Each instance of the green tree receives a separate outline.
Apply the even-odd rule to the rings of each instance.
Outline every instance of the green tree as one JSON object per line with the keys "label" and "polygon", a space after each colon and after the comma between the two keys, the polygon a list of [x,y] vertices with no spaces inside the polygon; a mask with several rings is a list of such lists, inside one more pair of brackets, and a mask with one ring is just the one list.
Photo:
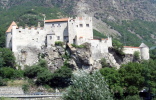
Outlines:
{"label": "green tree", "polygon": [[56,70],[52,75],[51,84],[52,87],[67,87],[69,85],[71,77],[72,77],[72,69],[67,66],[62,66],[61,68]]}
{"label": "green tree", "polygon": [[42,73],[45,69],[37,65],[32,65],[34,66],[27,66],[24,71],[24,75],[29,78],[33,78],[37,77],[38,74]]}
{"label": "green tree", "polygon": [[92,74],[88,74],[85,72],[81,72],[77,74],[72,78],[72,84],[66,91],[63,96],[63,99],[66,100],[113,100],[113,97],[112,99],[111,94],[110,92],[107,84],[103,76],[98,72],[96,72]]}
{"label": "green tree", "polygon": [[0,69],[0,76],[3,78],[14,79],[23,77],[23,71],[14,69],[9,67],[3,67],[1,68]]}
{"label": "green tree", "polygon": [[100,72],[102,75],[106,80],[108,84],[110,89],[111,89],[111,91],[113,94],[118,93],[119,93],[121,97],[123,94],[123,90],[121,86],[121,82],[120,84],[121,81],[120,78],[120,74],[119,74],[117,69],[113,68],[103,68],[99,70],[101,71]]}
{"label": "green tree", "polygon": [[5,34],[6,36],[4,29],[0,28],[0,48],[1,48],[5,47]]}
{"label": "green tree", "polygon": [[136,94],[145,86],[144,81],[145,83],[144,72],[143,74],[144,66],[142,64],[136,63],[129,63],[125,65],[122,65],[120,69],[119,68],[119,72],[121,80],[121,85],[124,89],[125,87],[125,92],[126,92],[132,95]]}
{"label": "green tree", "polygon": [[50,85],[51,84],[52,74],[49,70],[44,70],[44,71],[39,74],[38,73],[36,84],[39,85]]}
{"label": "green tree", "polygon": [[2,65],[0,66],[6,67],[4,66],[12,67],[13,68],[15,64],[15,58],[12,51],[10,49],[4,48],[0,48],[0,60],[2,63]]}

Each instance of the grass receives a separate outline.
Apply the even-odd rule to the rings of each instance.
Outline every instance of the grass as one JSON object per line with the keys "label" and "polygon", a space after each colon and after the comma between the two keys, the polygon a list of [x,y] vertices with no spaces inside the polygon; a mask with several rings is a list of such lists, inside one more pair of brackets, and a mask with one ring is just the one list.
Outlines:
{"label": "grass", "polygon": [[7,86],[23,86],[23,84],[28,84],[28,82],[24,80],[11,80],[7,82]]}

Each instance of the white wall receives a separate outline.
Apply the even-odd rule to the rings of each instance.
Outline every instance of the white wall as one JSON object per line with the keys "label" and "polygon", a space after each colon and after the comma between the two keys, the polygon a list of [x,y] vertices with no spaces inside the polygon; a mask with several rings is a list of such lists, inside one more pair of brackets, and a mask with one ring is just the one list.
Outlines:
{"label": "white wall", "polygon": [[12,36],[11,32],[7,32],[6,35],[6,48],[10,48],[11,50],[12,46],[12,42],[11,38],[12,40]]}
{"label": "white wall", "polygon": [[149,54],[149,48],[148,47],[144,47],[142,48],[141,49],[141,59],[145,60],[149,60],[150,59]]}
{"label": "white wall", "polygon": [[13,43],[12,47],[12,51],[15,52],[19,51],[21,48],[22,47],[30,46],[35,47],[39,49],[41,48],[41,46],[45,45],[46,37],[46,31],[44,31],[44,30],[40,28],[36,29],[33,28],[29,29],[28,28],[24,29],[23,28],[15,29],[17,28],[13,26],[12,33],[13,34],[12,39],[12,45]]}
{"label": "white wall", "polygon": [[[57,40],[54,41],[64,41],[64,36],[68,36],[68,31],[67,22],[51,22],[49,23],[45,23],[45,24],[44,28],[47,33],[49,34],[53,34],[54,32],[55,36],[56,34]],[[61,39],[58,39],[58,35],[59,37]]]}
{"label": "white wall", "polygon": [[140,48],[127,47],[124,47],[123,50],[124,53],[127,54],[132,54],[133,55],[135,51],[138,51],[140,54]]}

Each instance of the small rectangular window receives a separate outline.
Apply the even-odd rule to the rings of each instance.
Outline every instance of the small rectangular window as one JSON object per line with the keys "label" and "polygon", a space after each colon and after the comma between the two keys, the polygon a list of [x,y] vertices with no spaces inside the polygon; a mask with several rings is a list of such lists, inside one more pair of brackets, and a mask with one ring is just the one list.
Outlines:
{"label": "small rectangular window", "polygon": [[55,27],[55,25],[53,23],[51,27]]}
{"label": "small rectangular window", "polygon": [[86,24],[86,27],[89,27],[89,24]]}
{"label": "small rectangular window", "polygon": [[50,36],[50,41],[52,38],[52,36]]}
{"label": "small rectangular window", "polygon": [[80,24],[80,27],[83,27],[83,24]]}
{"label": "small rectangular window", "polygon": [[57,40],[60,40],[60,36],[57,36]]}

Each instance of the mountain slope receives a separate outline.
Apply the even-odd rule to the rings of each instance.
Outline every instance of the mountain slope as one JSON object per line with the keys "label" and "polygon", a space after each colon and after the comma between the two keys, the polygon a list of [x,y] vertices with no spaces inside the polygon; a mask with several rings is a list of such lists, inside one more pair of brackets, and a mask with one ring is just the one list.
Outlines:
{"label": "mountain slope", "polygon": [[17,25],[25,26],[25,24],[30,25],[28,26],[37,25],[37,21],[43,22],[43,19],[46,15],[46,19],[59,18],[65,17],[70,16],[68,17],[77,16],[91,16],[93,17],[93,21],[94,29],[106,35],[107,36],[111,36],[119,39],[126,45],[134,45],[138,46],[141,42],[144,42],[150,46],[156,45],[156,31],[154,27],[155,25],[156,27],[156,0],[0,0],[0,24],[2,28],[2,25],[5,29],[14,19],[19,24]]}

